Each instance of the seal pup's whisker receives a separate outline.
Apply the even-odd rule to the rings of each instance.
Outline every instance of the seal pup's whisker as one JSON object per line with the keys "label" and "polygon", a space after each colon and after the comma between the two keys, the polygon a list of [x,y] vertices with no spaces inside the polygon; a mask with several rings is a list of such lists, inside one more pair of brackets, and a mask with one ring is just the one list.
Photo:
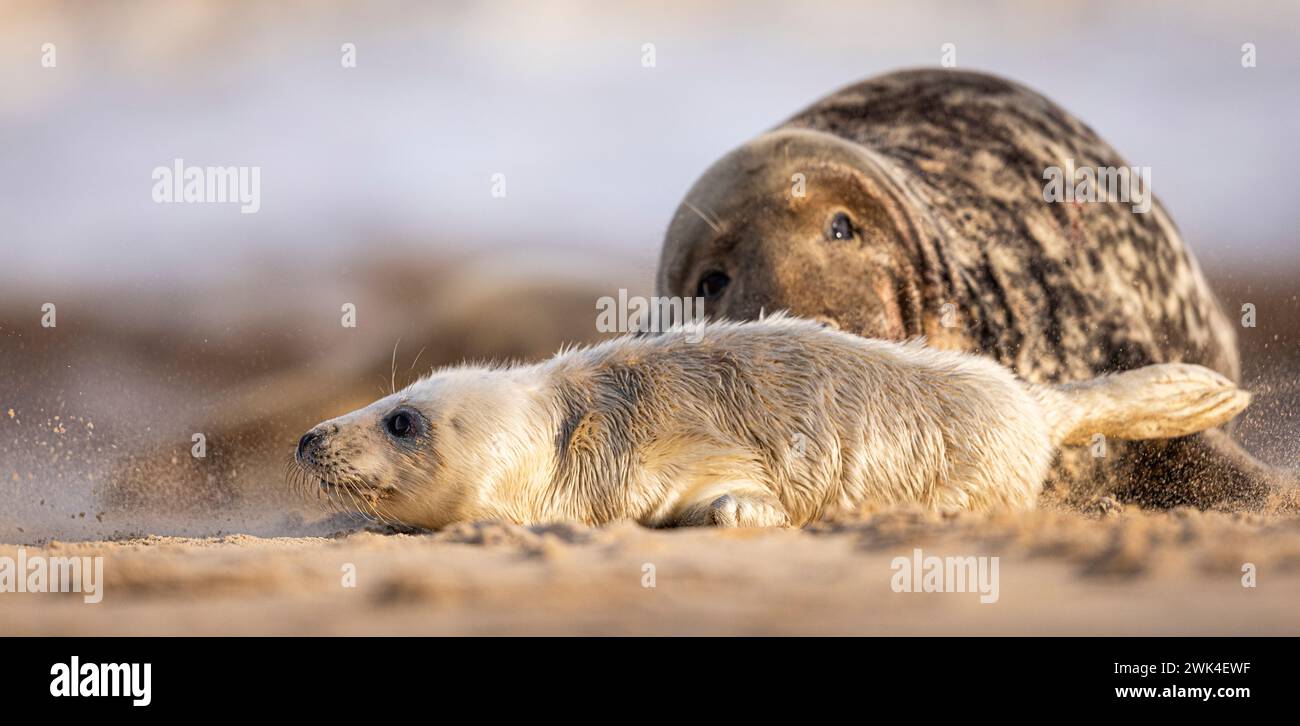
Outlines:
{"label": "seal pup's whisker", "polygon": [[400,336],[395,343],[392,352],[390,372],[390,393],[395,393],[396,391],[395,383],[396,357],[397,350],[401,340]]}

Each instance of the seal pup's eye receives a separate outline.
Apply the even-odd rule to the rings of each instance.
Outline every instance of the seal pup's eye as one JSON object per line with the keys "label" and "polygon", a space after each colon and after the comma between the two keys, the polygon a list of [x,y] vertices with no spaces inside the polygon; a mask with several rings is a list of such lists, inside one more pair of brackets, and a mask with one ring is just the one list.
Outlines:
{"label": "seal pup's eye", "polygon": [[400,409],[388,415],[384,422],[384,426],[386,431],[395,438],[406,438],[416,434],[417,423],[414,415],[409,411],[405,409]]}
{"label": "seal pup's eye", "polygon": [[701,297],[707,299],[715,299],[721,295],[731,281],[729,277],[724,273],[716,271],[712,271],[704,275],[700,280],[697,286],[696,297]]}
{"label": "seal pup's eye", "polygon": [[834,215],[830,223],[829,230],[829,235],[831,239],[838,240],[848,240],[853,238],[855,233],[853,225],[847,214],[840,212]]}

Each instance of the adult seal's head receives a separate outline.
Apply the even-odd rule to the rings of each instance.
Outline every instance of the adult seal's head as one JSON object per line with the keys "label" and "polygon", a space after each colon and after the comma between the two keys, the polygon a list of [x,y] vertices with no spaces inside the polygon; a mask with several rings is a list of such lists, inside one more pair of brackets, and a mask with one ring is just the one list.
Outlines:
{"label": "adult seal's head", "polygon": [[659,291],[703,298],[711,316],[749,320],[778,306],[800,316],[823,320],[855,331],[888,338],[905,338],[921,304],[915,253],[925,223],[920,206],[911,198],[888,161],[868,148],[823,131],[789,128],[765,134],[726,155],[711,167],[693,187],[671,222],[662,252],[658,280]]}

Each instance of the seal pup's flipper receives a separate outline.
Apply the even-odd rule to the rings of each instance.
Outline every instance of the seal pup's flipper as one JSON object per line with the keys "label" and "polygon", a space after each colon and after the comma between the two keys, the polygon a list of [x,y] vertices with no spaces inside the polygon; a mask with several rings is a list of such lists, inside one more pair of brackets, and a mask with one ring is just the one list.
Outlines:
{"label": "seal pup's flipper", "polygon": [[732,482],[704,487],[678,506],[668,525],[676,527],[688,526],[745,527],[761,528],[790,526],[790,518],[781,503],[771,494],[757,485],[749,482]]}
{"label": "seal pup's flipper", "polygon": [[1031,389],[1043,404],[1053,441],[1057,444],[1088,444],[1096,435],[1127,440],[1161,439],[1188,436],[1223,424],[1245,409],[1250,401],[1250,394],[1238,388],[1231,380],[1207,368],[1190,364],[1173,363],[1154,365],[1079,382],[1053,386],[1035,386]]}

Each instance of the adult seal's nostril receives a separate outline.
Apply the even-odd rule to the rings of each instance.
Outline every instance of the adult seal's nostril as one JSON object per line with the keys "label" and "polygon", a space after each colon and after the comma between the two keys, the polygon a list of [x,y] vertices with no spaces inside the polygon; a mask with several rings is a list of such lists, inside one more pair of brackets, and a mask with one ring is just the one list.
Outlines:
{"label": "adult seal's nostril", "polygon": [[322,437],[320,433],[313,430],[303,435],[298,444],[297,451],[297,459],[302,460],[308,453],[312,453],[319,443]]}

